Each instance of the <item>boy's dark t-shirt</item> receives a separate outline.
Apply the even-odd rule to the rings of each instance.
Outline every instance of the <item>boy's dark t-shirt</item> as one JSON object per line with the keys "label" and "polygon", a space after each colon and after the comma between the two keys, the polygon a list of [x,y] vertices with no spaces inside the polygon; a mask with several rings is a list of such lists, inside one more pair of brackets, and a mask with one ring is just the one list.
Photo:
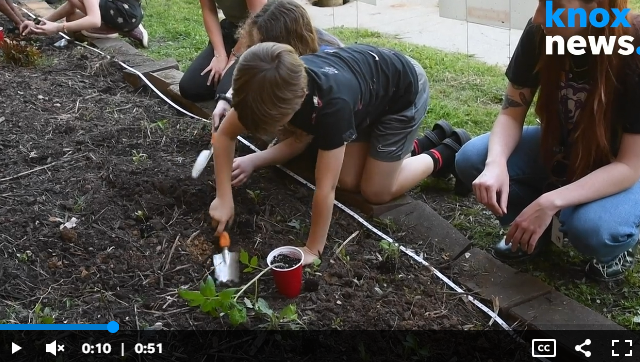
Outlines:
{"label": "boy's dark t-shirt", "polygon": [[354,45],[341,48],[331,49],[300,57],[307,67],[308,83],[308,94],[301,107],[288,123],[315,137],[314,141],[320,150],[331,150],[336,149],[353,140],[361,132],[385,115],[398,113],[412,106],[418,94],[418,82],[417,73],[411,62],[402,54],[390,50],[367,45]]}
{"label": "boy's dark t-shirt", "polygon": [[[580,112],[584,107],[587,96],[591,90],[591,85],[589,73],[589,64],[591,55],[588,51],[582,55],[570,55],[570,61],[571,67],[564,72],[563,79],[559,80],[558,111],[566,131],[570,132]],[[539,75],[536,69],[538,62],[545,52],[544,48],[539,49],[538,36],[546,36],[540,32],[540,28],[529,20],[516,48],[506,71],[506,76],[513,85],[529,88],[537,89],[539,85]],[[619,85],[614,99],[615,105],[612,123],[624,133],[640,133],[640,76],[636,67],[630,66],[627,70],[627,76],[622,79],[617,79]],[[636,54],[625,56],[626,60],[631,60]],[[613,145],[615,151],[618,145]]]}

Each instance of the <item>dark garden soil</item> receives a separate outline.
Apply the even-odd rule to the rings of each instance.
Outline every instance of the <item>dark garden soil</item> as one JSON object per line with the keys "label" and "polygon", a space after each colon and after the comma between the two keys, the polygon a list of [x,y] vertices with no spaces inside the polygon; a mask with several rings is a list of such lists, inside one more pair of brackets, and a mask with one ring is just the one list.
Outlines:
{"label": "dark garden soil", "polygon": [[[198,181],[190,178],[191,168],[199,152],[208,147],[209,125],[184,117],[145,90],[134,90],[123,82],[119,66],[81,48],[55,49],[49,45],[56,40],[44,39],[42,65],[30,69],[0,64],[0,211],[0,319],[5,323],[106,323],[115,319],[123,329],[141,329],[154,325],[169,329],[231,329],[227,316],[213,317],[191,307],[177,295],[180,288],[198,290],[200,282],[211,274],[215,240],[207,212],[215,195],[209,166]],[[488,329],[488,318],[461,296],[451,292],[425,268],[417,265],[404,256],[388,257],[376,238],[346,214],[336,210],[321,265],[305,268],[303,293],[295,300],[287,300],[277,294],[271,275],[267,273],[239,299],[255,306],[257,297],[263,298],[276,313],[294,302],[299,320],[268,324],[270,319],[248,307],[248,321],[239,328],[378,329]],[[273,169],[255,173],[246,185],[235,189],[236,220],[229,230],[232,252],[246,251],[250,259],[257,255],[260,269],[265,267],[268,252],[283,245],[302,245],[309,227],[311,190]],[[444,264],[441,252],[423,235],[417,236],[389,225],[384,229],[436,265]],[[259,270],[240,273],[244,283],[255,277]],[[442,267],[441,271],[455,279],[455,270]],[[74,217],[78,220],[74,227],[60,228]],[[484,349],[498,353],[493,345]],[[357,230],[358,234],[344,244]]]}

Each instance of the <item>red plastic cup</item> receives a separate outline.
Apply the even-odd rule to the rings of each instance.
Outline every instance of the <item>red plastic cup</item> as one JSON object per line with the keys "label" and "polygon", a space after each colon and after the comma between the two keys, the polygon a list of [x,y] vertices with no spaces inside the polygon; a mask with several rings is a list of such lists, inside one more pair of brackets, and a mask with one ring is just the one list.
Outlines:
{"label": "red plastic cup", "polygon": [[296,266],[286,269],[284,269],[277,267],[272,268],[272,273],[278,292],[288,298],[295,298],[300,294],[302,287],[302,278],[303,272],[302,263],[304,255],[301,250],[295,247],[285,246],[274,250],[267,256],[267,262],[271,268],[273,259],[276,255],[284,254],[300,260]]}
{"label": "red plastic cup", "polygon": [[0,42],[1,44],[4,40],[4,31],[3,27],[0,27]]}

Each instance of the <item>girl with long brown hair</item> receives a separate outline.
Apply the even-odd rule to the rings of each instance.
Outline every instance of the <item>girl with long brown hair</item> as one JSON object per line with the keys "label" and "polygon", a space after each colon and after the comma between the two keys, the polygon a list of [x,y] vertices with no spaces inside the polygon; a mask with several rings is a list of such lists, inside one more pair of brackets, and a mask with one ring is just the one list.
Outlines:
{"label": "girl with long brown hair", "polygon": [[[473,188],[477,200],[489,208],[508,231],[505,237],[492,250],[497,259],[510,261],[527,259],[536,255],[553,240],[561,244],[565,237],[580,253],[593,258],[584,269],[588,277],[603,281],[621,279],[635,264],[635,252],[638,242],[640,219],[640,73],[638,54],[622,55],[617,41],[611,55],[587,46],[583,55],[560,54],[557,47],[552,54],[546,54],[546,36],[561,36],[567,44],[571,36],[618,38],[625,36],[633,36],[635,49],[639,39],[635,14],[627,14],[627,20],[631,26],[611,26],[617,16],[628,8],[627,0],[540,0],[537,10],[524,31],[506,72],[509,81],[502,108],[490,133],[477,137],[465,145],[457,155],[456,169],[461,180]],[[548,10],[565,9],[560,16],[564,24],[569,25],[568,12],[583,11],[588,16],[597,8],[603,9],[611,15],[609,25],[580,27],[579,18],[574,22],[576,26],[547,27],[545,16]],[[536,110],[541,126],[524,126],[525,118],[537,92]],[[553,9],[546,9],[551,2]]]}

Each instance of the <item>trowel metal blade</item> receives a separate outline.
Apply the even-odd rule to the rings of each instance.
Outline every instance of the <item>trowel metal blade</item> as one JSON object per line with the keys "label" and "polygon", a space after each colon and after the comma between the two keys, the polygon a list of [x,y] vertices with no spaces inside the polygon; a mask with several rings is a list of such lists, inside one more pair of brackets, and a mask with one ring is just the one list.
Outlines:
{"label": "trowel metal blade", "polygon": [[212,148],[211,150],[205,150],[200,153],[193,167],[192,172],[192,178],[197,179],[206,167],[213,153],[213,152]]}
{"label": "trowel metal blade", "polygon": [[223,252],[224,254],[215,254],[213,257],[213,264],[215,273],[215,277],[218,281],[223,282],[239,282],[240,278],[239,263],[239,254],[235,252]]}

